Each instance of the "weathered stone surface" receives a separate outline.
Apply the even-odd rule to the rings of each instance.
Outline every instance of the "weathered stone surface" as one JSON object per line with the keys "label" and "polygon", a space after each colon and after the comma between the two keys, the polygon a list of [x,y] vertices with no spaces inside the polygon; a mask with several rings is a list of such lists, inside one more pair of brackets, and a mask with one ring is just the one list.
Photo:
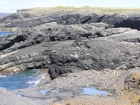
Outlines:
{"label": "weathered stone surface", "polygon": [[35,46],[26,47],[26,48],[18,50],[14,52],[9,53],[1,55],[0,62],[0,70],[4,72],[9,72],[9,69],[11,72],[15,72],[28,69],[37,68],[47,68],[50,63],[50,55],[49,57],[50,51],[54,51],[53,52],[58,49],[60,49],[64,47],[69,46],[73,43],[73,40],[69,41],[63,41],[63,43],[59,42],[47,42],[35,45]]}
{"label": "weathered stone surface", "polygon": [[1,37],[0,42],[0,51],[4,50],[4,52],[9,52],[22,48],[34,45],[39,43],[53,41],[73,40],[74,40],[80,37],[98,37],[98,33],[100,33],[104,30],[107,25],[108,24],[100,23],[89,24],[79,25],[66,25],[68,26],[62,25],[58,25],[55,23],[47,23],[49,24],[40,25],[42,26],[37,26],[33,28],[29,28],[22,30],[16,34],[16,33],[12,35],[6,36]]}
{"label": "weathered stone surface", "polygon": [[[9,28],[13,28],[20,29],[11,35],[0,37],[0,71],[5,72],[15,72],[28,69],[35,68],[50,68],[49,72],[52,78],[54,78],[65,73],[70,72],[74,72],[75,69],[80,70],[90,70],[88,69],[102,70],[106,68],[115,69],[128,69],[132,68],[139,67],[139,51],[140,45],[137,43],[130,43],[133,42],[138,42],[139,35],[140,31],[131,29],[132,28],[139,29],[139,24],[135,27],[131,26],[131,24],[127,24],[124,26],[128,28],[119,27],[119,24],[127,20],[134,20],[134,23],[138,21],[137,17],[140,15],[133,15],[129,14],[125,15],[121,14],[105,14],[85,13],[69,12],[71,13],[63,12],[57,12],[59,13],[46,14],[38,17],[29,13],[22,13],[12,14],[1,19],[1,27]],[[122,42],[126,40],[128,42]]]}
{"label": "weathered stone surface", "polygon": [[[0,19],[0,29],[13,29],[17,30],[14,34],[6,36],[0,37],[0,73],[7,74],[7,73],[16,72],[29,69],[37,68],[41,69],[43,68],[47,68],[52,81],[47,79],[38,85],[39,87],[14,91],[15,93],[8,91],[4,89],[0,89],[0,95],[1,99],[0,104],[9,105],[36,105],[34,104],[41,105],[48,104],[52,103],[56,101],[63,101],[70,97],[74,97],[80,94],[80,89],[86,86],[97,86],[102,89],[107,89],[111,91],[116,92],[115,99],[117,95],[121,95],[120,97],[122,100],[122,92],[124,92],[125,98],[123,98],[130,101],[130,99],[132,96],[126,93],[128,88],[128,92],[134,88],[135,90],[134,94],[139,95],[139,86],[140,76],[139,72],[140,62],[140,50],[139,38],[140,33],[139,14],[99,14],[93,13],[61,12],[57,12],[59,13],[46,14],[38,16],[28,13],[15,13]],[[48,90],[44,95],[40,93],[41,88]],[[138,68],[138,71],[131,74],[132,70]],[[68,73],[78,72],[82,71],[84,72],[71,74]],[[84,70],[94,70],[92,71],[83,71]],[[139,96],[137,100],[137,104],[139,101]],[[128,100],[126,96],[129,96]]]}
{"label": "weathered stone surface", "polygon": [[135,89],[139,89],[140,87],[140,73],[136,72],[132,72],[134,73],[129,74],[126,78],[124,82],[126,87],[126,89],[131,89],[131,88]]}
{"label": "weathered stone surface", "polygon": [[6,90],[7,89],[0,88],[0,104],[3,105],[38,105],[36,104],[31,100],[30,100],[27,98],[20,96],[20,94],[17,94],[17,96],[14,92]]}
{"label": "weathered stone surface", "polygon": [[140,66],[139,63],[140,62],[139,55],[139,50],[140,46],[136,44],[124,42],[114,41],[116,40],[102,39],[98,39],[98,38],[94,40],[81,41],[75,42],[72,46],[58,50],[56,51],[58,52],[51,53],[51,60],[50,58],[51,64],[53,64],[65,67],[76,67],[82,70],[90,70],[88,69],[102,70],[106,68],[115,69],[128,69],[138,67]]}
{"label": "weathered stone surface", "polygon": [[[138,29],[138,31],[140,27],[139,22],[140,22],[139,20],[140,14],[133,13],[119,14],[116,13],[112,14],[101,14],[89,12],[80,12],[82,13],[74,12],[66,12],[62,11],[64,12],[57,12],[44,15],[40,16],[35,16],[32,14],[27,12],[21,13],[17,13],[9,15],[3,18],[2,18],[0,22],[4,24],[1,24],[1,26],[8,27],[17,27],[21,28],[32,27],[43,24],[56,21],[59,24],[67,25],[74,24],[86,24],[98,22],[103,22],[109,24],[109,27],[128,27],[134,29]],[[12,23],[11,21],[12,19]]]}
{"label": "weathered stone surface", "polygon": [[14,13],[12,14],[6,15],[6,16],[0,19],[1,23],[10,23],[18,21],[20,21],[27,18],[27,19],[30,18],[34,17],[36,16],[30,13]]}
{"label": "weathered stone surface", "polygon": [[127,31],[123,33],[119,33],[119,32],[116,34],[114,34],[106,37],[109,38],[116,39],[120,41],[134,42],[140,42],[138,40],[140,36],[140,31],[136,30],[131,30]]}
{"label": "weathered stone surface", "polygon": [[[110,36],[110,35],[114,37],[114,35],[123,34],[123,33],[131,31],[131,33],[128,33],[129,38],[128,36],[127,39],[129,40],[134,38],[137,39],[138,37],[139,31],[137,31],[137,34],[138,35],[131,35],[136,33],[136,32],[132,30],[132,32],[130,28],[106,28],[108,25],[104,23],[95,23],[79,25],[59,25],[55,23],[47,23],[45,24],[31,28],[26,28],[22,30],[18,31],[19,32],[8,36],[4,36],[0,38],[0,51],[5,52],[3,53],[8,53],[16,50],[19,49],[34,45],[44,42],[55,41],[72,40],[74,40],[81,37],[85,37],[90,39],[93,38],[101,37]],[[119,38],[114,38],[116,39],[122,40],[126,40],[126,38],[121,38],[117,37]]]}
{"label": "weathered stone surface", "polygon": [[73,41],[69,41],[49,42],[41,43],[34,46],[25,48],[23,49],[17,50],[17,52],[12,53],[4,57],[1,57],[0,62],[0,70],[5,72],[8,71],[8,73],[10,68],[13,72],[24,70],[31,68],[44,68],[53,67],[53,65],[56,65],[56,69],[54,66],[55,71],[50,69],[51,72],[49,72],[53,79],[54,77],[55,79],[54,73],[56,77],[63,74],[64,73],[71,72],[75,72],[71,69],[76,68],[80,70],[90,70],[88,69],[102,70],[106,68],[115,69],[128,69],[138,67],[140,66],[139,51],[140,45],[136,43],[136,44],[129,42],[119,42],[119,41],[108,38],[96,38],[92,40],[91,39],[83,38],[78,38],[73,44]]}

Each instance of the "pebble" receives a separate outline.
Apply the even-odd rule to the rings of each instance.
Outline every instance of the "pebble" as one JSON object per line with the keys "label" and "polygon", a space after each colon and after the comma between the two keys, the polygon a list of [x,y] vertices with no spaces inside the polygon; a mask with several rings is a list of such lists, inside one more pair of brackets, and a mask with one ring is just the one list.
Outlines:
{"label": "pebble", "polygon": [[112,94],[108,94],[109,97],[113,95]]}

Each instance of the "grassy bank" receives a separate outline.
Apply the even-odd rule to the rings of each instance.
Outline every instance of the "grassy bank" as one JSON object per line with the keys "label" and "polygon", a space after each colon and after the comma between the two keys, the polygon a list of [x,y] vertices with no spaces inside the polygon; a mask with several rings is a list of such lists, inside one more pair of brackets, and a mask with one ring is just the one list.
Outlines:
{"label": "grassy bank", "polygon": [[63,11],[77,11],[81,12],[84,11],[82,12],[86,11],[98,13],[138,13],[140,12],[140,8],[113,8],[99,7],[90,7],[86,6],[78,8],[76,7],[59,6],[55,7],[49,7],[51,8],[45,7],[39,7],[30,9],[26,9],[18,10],[18,12],[25,11],[30,11],[34,13],[40,14],[44,14],[49,13]]}

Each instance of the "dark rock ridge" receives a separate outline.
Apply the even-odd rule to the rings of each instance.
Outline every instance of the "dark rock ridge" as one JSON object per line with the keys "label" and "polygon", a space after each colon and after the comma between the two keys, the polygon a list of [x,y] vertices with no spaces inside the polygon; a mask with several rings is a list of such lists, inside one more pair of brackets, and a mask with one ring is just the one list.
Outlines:
{"label": "dark rock ridge", "polygon": [[[139,23],[135,26],[131,25],[139,21],[139,14],[134,15],[128,14],[129,15],[115,14],[105,14],[85,13],[69,12],[71,13],[63,12],[59,12],[57,13],[48,14],[39,16],[28,13],[18,13],[12,14],[1,19],[1,23],[0,26],[5,28],[9,27],[10,28],[16,28],[17,30],[14,34],[0,37],[0,71],[3,73],[15,72],[35,68],[45,68],[49,69],[49,73],[51,78],[53,79],[65,73],[72,72],[76,72],[80,70],[91,70],[93,69],[98,70],[102,70],[107,68],[112,69],[129,69],[134,68],[140,66],[140,59],[139,55],[140,43],[139,45],[138,40],[140,33],[137,29],[139,29]],[[121,27],[121,24],[127,20],[132,20],[134,21]],[[130,29],[134,27],[135,29]]]}
{"label": "dark rock ridge", "polygon": [[[30,46],[44,42],[55,41],[72,40],[74,40],[80,37],[91,37],[95,38],[95,37],[107,35],[107,31],[106,33],[102,33],[102,31],[104,31],[107,24],[101,23],[86,24],[82,25],[59,25],[55,23],[46,23],[46,24],[38,26],[31,28],[24,29],[17,33],[12,35],[6,36],[1,37],[0,42],[0,51],[4,52],[5,53],[17,50],[18,49]],[[124,31],[126,30],[128,29],[124,29]]]}
{"label": "dark rock ridge", "polygon": [[0,69],[4,72],[15,72],[27,69],[34,68],[49,68],[49,72],[51,76],[52,79],[55,78],[60,75],[69,72],[76,72],[73,70],[89,70],[93,69],[98,70],[102,70],[106,68],[115,69],[128,69],[138,67],[140,66],[139,51],[140,46],[136,44],[125,42],[121,42],[113,40],[106,38],[98,38],[93,40],[89,40],[85,38],[84,40],[79,39],[75,41],[76,42],[70,41],[71,42],[66,41],[54,43],[51,42],[39,44],[35,46],[23,49],[20,50],[6,57],[2,58],[1,57],[0,63],[1,67]]}
{"label": "dark rock ridge", "polygon": [[[54,77],[54,71],[56,74],[56,78],[57,76],[58,71],[60,72],[65,68],[72,68],[71,71],[74,68],[77,68],[81,70],[91,70],[93,69],[98,70],[102,70],[106,68],[115,69],[128,69],[138,67],[140,66],[139,63],[140,61],[139,56],[139,52],[138,50],[140,47],[139,45],[135,45],[130,43],[129,44],[125,42],[120,42],[112,40],[104,39],[98,39],[98,38],[94,40],[81,41],[77,41],[73,43],[73,45],[68,48],[64,48],[57,51],[58,52],[52,53],[50,55],[51,59],[51,63],[55,69],[55,70],[50,69],[50,73],[51,71]],[[56,68],[54,65],[54,64],[60,66]],[[64,68],[62,69],[58,68],[60,67]]]}
{"label": "dark rock ridge", "polygon": [[58,22],[56,23],[66,25],[75,24],[87,24],[91,23],[100,22],[106,23],[110,26],[108,27],[128,27],[134,29],[140,29],[140,24],[139,26],[140,21],[139,16],[140,18],[140,14],[133,13],[129,14],[120,14],[116,13],[112,14],[106,14],[87,12],[80,12],[82,13],[74,12],[66,12],[62,11],[64,12],[57,12],[44,15],[36,15],[29,12],[21,12],[13,14],[11,14],[1,19],[0,18],[0,23],[4,23],[0,25],[2,26],[0,27],[5,27],[9,28],[14,27],[24,28],[28,27],[32,27],[43,24],[50,22]]}
{"label": "dark rock ridge", "polygon": [[[102,37],[109,36],[116,34],[120,34],[125,32],[134,31],[129,28],[108,28],[107,29],[108,25],[104,23],[94,23],[86,24],[80,25],[82,24],[68,25],[59,25],[54,22],[52,23],[48,23],[31,28],[27,28],[17,31],[19,32],[11,35],[1,37],[0,42],[0,49],[1,53],[8,53],[14,51],[18,49],[24,48],[30,46],[44,42],[57,41],[69,40],[73,40],[77,39],[81,37],[90,38]],[[124,40],[127,39],[138,38],[138,36],[139,32],[137,31],[134,33],[137,35],[133,36],[135,35],[129,37],[124,38]]]}
{"label": "dark rock ridge", "polygon": [[24,19],[24,20],[30,18],[34,17],[36,16],[30,13],[15,13],[7,15],[0,19],[1,23],[8,23],[6,24],[13,22],[20,21]]}

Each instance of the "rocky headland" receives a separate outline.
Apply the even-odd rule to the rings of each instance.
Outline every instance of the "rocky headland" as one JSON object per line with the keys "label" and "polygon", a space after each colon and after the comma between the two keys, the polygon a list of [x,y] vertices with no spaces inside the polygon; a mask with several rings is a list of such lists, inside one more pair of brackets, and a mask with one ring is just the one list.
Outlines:
{"label": "rocky headland", "polygon": [[[139,83],[140,85],[140,74],[139,70],[140,64],[140,20],[140,13],[120,13],[116,12],[110,13],[98,13],[90,10],[80,11],[56,11],[45,13],[40,14],[30,10],[20,10],[16,13],[10,14],[0,19],[0,29],[3,31],[11,31],[15,33],[5,36],[0,37],[0,72],[3,76],[9,73],[13,73],[30,69],[44,69],[48,74],[45,79],[40,82],[37,87],[12,91],[9,91],[4,89],[0,89],[1,93],[0,97],[9,98],[7,102],[5,101],[1,104],[8,105],[15,103],[14,105],[60,105],[58,104],[67,105],[137,105],[139,104],[140,96]],[[84,87],[88,87],[90,86],[94,86],[99,89],[108,91],[110,93],[105,97],[101,95],[96,96],[90,95],[85,95],[81,94]],[[46,90],[49,92],[40,93],[41,90]],[[27,103],[23,103],[25,99]],[[21,101],[21,104],[18,103]]]}

